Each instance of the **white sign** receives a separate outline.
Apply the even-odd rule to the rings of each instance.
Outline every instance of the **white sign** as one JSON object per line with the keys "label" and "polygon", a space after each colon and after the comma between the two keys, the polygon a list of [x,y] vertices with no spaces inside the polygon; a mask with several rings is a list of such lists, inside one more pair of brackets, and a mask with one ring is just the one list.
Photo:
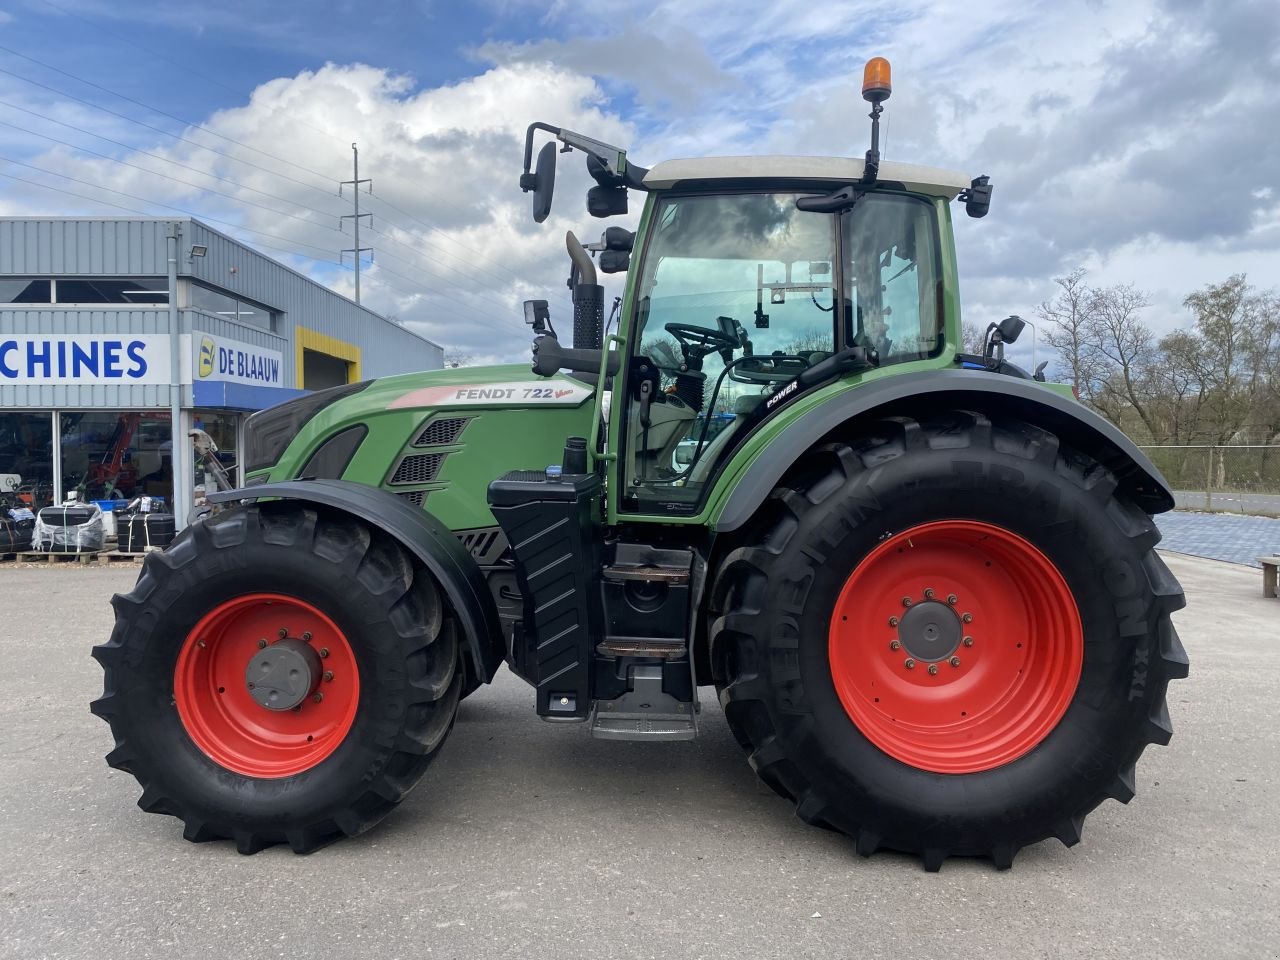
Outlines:
{"label": "white sign", "polygon": [[164,334],[102,334],[12,335],[0,333],[0,384],[42,385],[49,384],[167,384],[171,382],[170,348],[169,337]]}
{"label": "white sign", "polygon": [[496,406],[553,405],[577,405],[594,394],[591,389],[574,381],[563,379],[540,380],[423,387],[406,393],[389,404],[389,409],[445,406],[446,407],[483,405]]}
{"label": "white sign", "polygon": [[195,331],[191,336],[193,381],[217,381],[276,387],[283,386],[283,356],[278,351]]}

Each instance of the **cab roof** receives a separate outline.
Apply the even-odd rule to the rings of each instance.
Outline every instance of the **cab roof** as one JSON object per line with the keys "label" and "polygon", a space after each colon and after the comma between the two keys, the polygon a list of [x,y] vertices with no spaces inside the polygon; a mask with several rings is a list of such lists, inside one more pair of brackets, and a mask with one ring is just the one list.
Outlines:
{"label": "cab roof", "polygon": [[[716,157],[668,160],[654,165],[643,178],[643,185],[650,190],[670,189],[694,181],[734,180],[856,182],[863,178],[864,160],[857,158],[807,156],[755,156],[751,157]],[[909,191],[952,199],[962,190],[970,186],[970,178],[956,172],[901,162],[881,161],[877,179],[902,183]]]}

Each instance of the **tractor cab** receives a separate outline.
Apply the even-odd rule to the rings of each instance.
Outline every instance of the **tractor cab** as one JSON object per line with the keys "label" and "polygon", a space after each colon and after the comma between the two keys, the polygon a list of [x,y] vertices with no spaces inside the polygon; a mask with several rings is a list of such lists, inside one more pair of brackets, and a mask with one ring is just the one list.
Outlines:
{"label": "tractor cab", "polygon": [[[558,141],[563,151],[582,150],[596,185],[588,192],[587,210],[598,217],[626,213],[629,189],[648,195],[637,234],[611,227],[597,244],[582,245],[572,233],[566,238],[573,267],[574,347],[565,350],[549,325],[535,318],[534,371],[548,376],[562,369],[613,387],[613,412],[606,440],[590,451],[619,466],[608,499],[617,516],[691,516],[703,514],[723,468],[764,423],[824,385],[906,364],[933,366],[953,363],[960,333],[949,203],[959,195],[972,216],[985,216],[992,192],[988,180],[905,163],[880,162],[877,118],[889,91],[887,65],[882,61],[864,78],[864,96],[873,103],[873,143],[865,158],[781,157],[719,157],[666,161],[646,170],[629,162],[624,150],[544,123],[528,128],[521,187],[533,194],[534,220],[544,220],[551,209]],[[591,256],[598,254],[601,273],[629,272],[618,337],[605,346],[600,335],[603,294]],[[543,131],[554,135],[533,161],[535,137]],[[730,423],[712,437],[711,424]],[[532,312],[547,315],[545,302]]]}

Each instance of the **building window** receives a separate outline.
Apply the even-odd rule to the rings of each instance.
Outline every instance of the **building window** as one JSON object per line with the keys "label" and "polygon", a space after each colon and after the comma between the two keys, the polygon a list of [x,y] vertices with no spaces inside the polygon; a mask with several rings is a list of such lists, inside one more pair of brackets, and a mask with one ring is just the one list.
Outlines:
{"label": "building window", "polygon": [[51,413],[0,413],[0,517],[6,516],[5,509],[20,506],[36,510],[54,502],[53,447],[53,423]]}
{"label": "building window", "polygon": [[67,490],[77,490],[82,500],[129,499],[143,495],[163,497],[172,505],[173,481],[170,418],[168,412],[65,412],[60,414],[60,435],[63,487]]}
{"label": "building window", "polygon": [[81,278],[0,279],[0,303],[103,305],[167,305],[169,298],[166,278],[113,278],[79,277]]}
{"label": "building window", "polygon": [[52,303],[51,281],[46,279],[0,279],[0,303],[15,304],[47,304]]}
{"label": "building window", "polygon": [[54,302],[60,304],[166,305],[170,301],[166,278],[136,278],[108,279],[92,277],[88,278],[60,278],[53,281]]}
{"label": "building window", "polygon": [[191,283],[191,308],[211,315],[271,330],[274,326],[274,313],[269,308],[208,288],[196,283]]}

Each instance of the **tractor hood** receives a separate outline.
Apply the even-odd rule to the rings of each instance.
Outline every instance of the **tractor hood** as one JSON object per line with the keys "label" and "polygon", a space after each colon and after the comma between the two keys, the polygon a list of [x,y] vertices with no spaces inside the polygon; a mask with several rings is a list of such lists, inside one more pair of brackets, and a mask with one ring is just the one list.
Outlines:
{"label": "tractor hood", "polygon": [[590,435],[594,388],[567,376],[536,377],[525,363],[490,367],[452,369],[395,376],[319,391],[253,415],[245,424],[244,460],[248,485],[307,477],[356,481],[405,496],[416,504],[425,504],[452,528],[483,526],[492,522],[483,498],[489,481],[513,469],[540,469],[560,461],[567,437]]}

